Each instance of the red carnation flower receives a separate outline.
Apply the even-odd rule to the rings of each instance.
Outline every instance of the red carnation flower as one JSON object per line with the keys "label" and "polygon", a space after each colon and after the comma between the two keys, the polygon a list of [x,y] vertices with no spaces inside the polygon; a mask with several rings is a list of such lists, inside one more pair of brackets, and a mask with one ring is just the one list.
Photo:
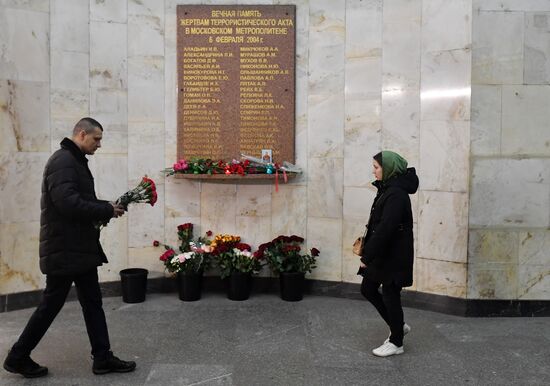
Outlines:
{"label": "red carnation flower", "polygon": [[319,256],[320,252],[317,248],[312,248],[311,251],[312,256],[316,257]]}
{"label": "red carnation flower", "polygon": [[211,230],[208,230],[206,233],[207,236],[210,237],[214,234],[213,233]]}

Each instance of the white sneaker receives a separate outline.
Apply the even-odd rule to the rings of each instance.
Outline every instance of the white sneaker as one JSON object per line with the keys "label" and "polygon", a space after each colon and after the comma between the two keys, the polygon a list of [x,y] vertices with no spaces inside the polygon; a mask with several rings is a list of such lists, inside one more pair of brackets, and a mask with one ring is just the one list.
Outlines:
{"label": "white sneaker", "polygon": [[399,347],[390,342],[386,342],[388,343],[385,343],[381,346],[377,348],[372,350],[372,352],[375,356],[382,357],[387,357],[389,356],[403,354],[404,352],[403,346]]}
{"label": "white sneaker", "polygon": [[[411,330],[411,328],[408,324],[404,323],[403,328],[403,334],[404,336],[408,334]],[[385,339],[384,343],[388,343],[391,335],[391,331],[390,334],[386,340]]]}

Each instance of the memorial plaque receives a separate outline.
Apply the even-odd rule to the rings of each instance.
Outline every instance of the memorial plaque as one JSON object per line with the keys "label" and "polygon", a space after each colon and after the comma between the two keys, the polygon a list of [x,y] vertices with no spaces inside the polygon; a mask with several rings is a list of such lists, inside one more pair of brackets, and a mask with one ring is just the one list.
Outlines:
{"label": "memorial plaque", "polygon": [[229,160],[234,158],[239,159],[242,153],[260,158],[268,150],[274,162],[288,161],[294,164],[295,86],[295,5],[256,6],[186,5],[177,5],[178,26],[177,35],[178,85],[178,158],[188,159],[195,157]]}

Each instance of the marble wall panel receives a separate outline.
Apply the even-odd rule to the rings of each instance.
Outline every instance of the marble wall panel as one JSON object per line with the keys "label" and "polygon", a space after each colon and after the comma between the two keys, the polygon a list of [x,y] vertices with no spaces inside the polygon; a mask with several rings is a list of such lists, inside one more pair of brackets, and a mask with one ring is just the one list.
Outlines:
{"label": "marble wall panel", "polygon": [[308,136],[309,158],[316,157],[343,157],[344,128],[344,117],[345,109],[344,97],[341,92],[340,94],[334,94],[310,95],[308,99]]}
{"label": "marble wall panel", "polygon": [[90,14],[90,0],[74,0],[69,2],[62,0],[52,0],[50,12],[50,28],[51,38],[50,47],[52,51],[89,53],[90,45],[90,32],[89,28]]}
{"label": "marble wall panel", "polygon": [[46,12],[46,13],[50,11],[50,0],[2,0],[1,3],[2,7],[9,8],[28,10],[40,12]]}
{"label": "marble wall panel", "polygon": [[[99,150],[93,157],[89,157],[96,165],[94,177],[97,188],[96,193],[99,199],[113,201],[128,190],[129,186],[128,181],[128,159],[126,155],[108,154],[100,154],[101,150]],[[132,188],[136,186],[131,186]]]}
{"label": "marble wall panel", "polygon": [[45,82],[37,82],[4,80],[0,80],[0,135],[2,139],[0,143],[0,152],[4,153],[20,151],[33,152],[48,152],[50,148],[49,139],[50,133],[49,110],[49,84]]}
{"label": "marble wall panel", "polygon": [[548,212],[550,207],[550,161],[546,159],[478,159],[473,162],[469,220],[471,227],[484,227],[489,226],[513,228],[539,227],[546,228],[549,224]]}
{"label": "marble wall panel", "polygon": [[209,229],[216,234],[224,233],[225,234],[238,234],[239,230],[236,225],[237,205],[237,189],[235,184],[227,184],[205,183],[201,185],[201,225]]}
{"label": "marble wall panel", "polygon": [[342,218],[343,182],[343,158],[312,158],[309,160],[308,193],[308,216],[338,218]]}
{"label": "marble wall panel", "polygon": [[420,129],[420,91],[417,89],[408,89],[383,90],[382,95],[382,117],[381,140],[381,148],[396,151],[408,160],[409,165],[418,167],[419,163]]}
{"label": "marble wall panel", "polygon": [[128,5],[129,2],[126,0],[90,0],[90,20],[94,21],[114,23],[126,23],[127,19]]}
{"label": "marble wall panel", "polygon": [[428,259],[459,263],[467,263],[468,212],[468,193],[456,193],[429,191],[419,191],[420,209],[418,220],[418,256]]}
{"label": "marble wall panel", "polygon": [[420,163],[419,174],[421,178],[422,189],[429,190],[461,192],[467,192],[469,185],[469,163],[470,127],[469,122],[463,121],[422,121],[420,131]]}
{"label": "marble wall panel", "polygon": [[132,0],[128,2],[128,56],[164,56],[164,5],[162,1],[150,0],[143,1],[141,0]]}
{"label": "marble wall panel", "polygon": [[310,3],[310,13],[309,18],[310,22],[309,41],[309,93],[312,95],[323,93],[341,93],[344,80],[345,25],[345,1],[341,0],[319,0]]}
{"label": "marble wall panel", "polygon": [[158,197],[158,201],[153,207],[148,204],[134,204],[129,206],[128,215],[128,244],[129,248],[141,248],[151,246],[154,240],[163,240],[165,235],[165,198],[164,189],[157,190]]}
{"label": "marble wall panel", "polygon": [[472,44],[473,48],[472,55],[472,84],[521,84],[523,80],[523,58],[524,26],[524,14],[520,12],[482,12],[474,12],[472,27],[473,35]]}
{"label": "marble wall panel", "polygon": [[[237,186],[236,209],[237,216],[266,217],[271,215],[271,208],[272,186],[268,184],[264,185],[241,184]],[[278,192],[273,192],[273,194],[278,194]]]}
{"label": "marble wall panel", "polygon": [[424,52],[422,57],[421,114],[421,120],[470,120],[471,76],[471,63],[472,57],[470,49],[459,49],[457,50],[430,52]]}
{"label": "marble wall panel", "polygon": [[165,116],[164,109],[164,89],[163,85],[164,67],[164,57],[131,57],[129,61],[128,75],[131,85],[128,90],[128,118],[129,122],[162,122]]}
{"label": "marble wall panel", "polygon": [[112,154],[123,154],[128,152],[128,92],[124,90],[108,88],[90,88],[90,115],[101,123],[104,129],[101,152]]}
{"label": "marble wall panel", "polygon": [[308,218],[306,243],[309,250],[314,247],[320,250],[320,255],[317,259],[317,266],[309,276],[309,277],[317,279],[333,281],[341,281],[342,277],[342,230],[343,226],[342,219],[319,218],[310,216]]}
{"label": "marble wall panel", "polygon": [[453,297],[464,298],[467,292],[467,264],[461,263],[435,260],[420,258],[416,258],[415,262],[416,286],[417,290],[421,292],[431,293]]}
{"label": "marble wall panel", "polygon": [[83,92],[88,92],[89,88],[89,52],[77,52],[51,49],[51,85],[52,89],[69,90],[77,90]]}
{"label": "marble wall panel", "polygon": [[127,89],[128,80],[127,45],[127,25],[125,24],[90,21],[90,81],[91,87],[98,88],[109,88],[123,90]]}
{"label": "marble wall panel", "polygon": [[550,120],[550,109],[547,108],[550,104],[550,85],[541,85],[537,86],[533,85],[525,86],[517,85],[519,86],[503,86],[502,91],[502,139],[501,143],[503,155],[522,155],[526,154],[544,156],[550,156],[550,131],[547,124]]}
{"label": "marble wall panel", "polygon": [[383,16],[385,22],[394,22],[399,23],[411,21],[420,22],[422,15],[423,4],[423,0],[393,0],[392,2],[383,2]]}
{"label": "marble wall panel", "polygon": [[540,265],[533,265],[527,264],[525,265],[520,265],[518,269],[518,298],[522,300],[533,300],[550,299],[550,264]]}
{"label": "marble wall panel", "polygon": [[266,216],[241,216],[237,215],[236,220],[237,233],[241,238],[242,241],[252,246],[252,251],[257,250],[258,246],[261,244],[272,240],[271,235],[271,218]]}
{"label": "marble wall panel", "polygon": [[182,218],[189,217],[200,218],[200,209],[201,183],[197,181],[181,179],[176,179],[172,177],[167,177],[165,180],[166,204],[165,212],[166,214],[166,218]]}
{"label": "marble wall panel", "polygon": [[473,85],[472,88],[471,128],[470,132],[471,142],[471,154],[475,156],[486,156],[499,155],[501,150],[500,146],[501,128],[502,100],[501,92],[503,87],[496,85]]}
{"label": "marble wall panel", "polygon": [[420,85],[421,53],[421,25],[419,20],[396,22],[389,20],[384,7],[383,42],[383,56],[382,54],[383,63],[382,98],[385,94],[389,96],[399,95],[402,91],[410,88],[417,89]]}
{"label": "marble wall panel", "polygon": [[482,265],[517,264],[518,260],[520,245],[520,233],[512,230],[474,229],[470,229],[469,233],[468,248],[468,263],[471,265]]}
{"label": "marble wall panel", "polygon": [[279,186],[279,191],[272,194],[271,201],[271,220],[272,238],[282,235],[290,235],[295,234],[305,238],[307,227],[307,186],[287,185]]}
{"label": "marble wall panel", "polygon": [[525,14],[524,77],[524,84],[550,84],[550,12],[542,12],[532,13],[530,12]]}
{"label": "marble wall panel", "polygon": [[520,265],[538,265],[542,266],[547,265],[550,260],[550,230],[547,229],[524,231],[519,233],[519,261]]}
{"label": "marble wall panel", "polygon": [[376,195],[376,189],[372,188],[348,187],[344,187],[343,206],[343,215],[345,219],[354,220],[358,220],[365,225],[368,221],[372,204]]}
{"label": "marble wall panel", "polygon": [[493,264],[491,265],[468,265],[468,298],[479,299],[517,299],[518,293],[518,264]]}
{"label": "marble wall panel", "polygon": [[[90,94],[89,90],[84,91],[74,90],[52,89],[50,93],[50,112],[52,120],[59,119],[73,121],[72,127],[77,122],[79,118],[89,115]],[[55,129],[52,125],[52,131]]]}
{"label": "marble wall panel", "polygon": [[40,225],[38,221],[28,221],[30,222],[0,224],[0,265],[2,273],[0,284],[0,294],[5,294],[17,292],[21,292],[43,288],[45,283],[45,276],[40,272],[39,265],[39,253],[38,255]]}
{"label": "marble wall panel", "polygon": [[545,0],[527,0],[529,1],[521,0],[473,0],[473,5],[474,11],[522,11],[550,11],[550,4]]}
{"label": "marble wall panel", "polygon": [[0,153],[0,219],[1,223],[22,223],[39,221],[40,213],[40,196],[43,170],[50,153],[26,152],[15,152],[13,153]]}
{"label": "marble wall panel", "polygon": [[[0,50],[0,79],[6,79],[45,82],[49,82],[49,40],[50,22],[48,13],[31,11],[22,9],[0,7]],[[32,53],[32,60],[29,60],[29,53]]]}
{"label": "marble wall panel", "polygon": [[149,277],[153,276],[157,276],[160,274],[164,275],[164,267],[163,263],[159,259],[159,257],[162,253],[161,249],[150,246],[151,247],[136,248],[130,247],[128,250],[128,267],[135,267],[144,268],[149,270]]}
{"label": "marble wall panel", "polygon": [[428,52],[459,49],[470,47],[472,40],[471,32],[472,12],[472,0],[455,0],[450,2],[445,0],[424,0],[422,3],[422,47],[423,51]]}
{"label": "marble wall panel", "polygon": [[130,123],[128,131],[128,179],[131,186],[136,185],[145,174],[153,179],[157,184],[161,184],[164,179],[164,173],[161,171],[165,168],[164,145],[164,128],[162,123]]}

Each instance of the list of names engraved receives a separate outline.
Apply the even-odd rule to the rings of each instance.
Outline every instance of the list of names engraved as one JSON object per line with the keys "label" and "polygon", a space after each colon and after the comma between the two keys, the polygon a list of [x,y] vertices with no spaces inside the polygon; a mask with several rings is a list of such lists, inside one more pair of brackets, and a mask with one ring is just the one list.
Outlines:
{"label": "list of names engraved", "polygon": [[271,149],[274,162],[288,161],[294,163],[295,85],[295,5],[259,6],[179,5],[177,9],[178,25],[177,55],[178,59],[178,158],[190,158],[195,157],[230,160],[244,154],[260,157],[262,149]]}

